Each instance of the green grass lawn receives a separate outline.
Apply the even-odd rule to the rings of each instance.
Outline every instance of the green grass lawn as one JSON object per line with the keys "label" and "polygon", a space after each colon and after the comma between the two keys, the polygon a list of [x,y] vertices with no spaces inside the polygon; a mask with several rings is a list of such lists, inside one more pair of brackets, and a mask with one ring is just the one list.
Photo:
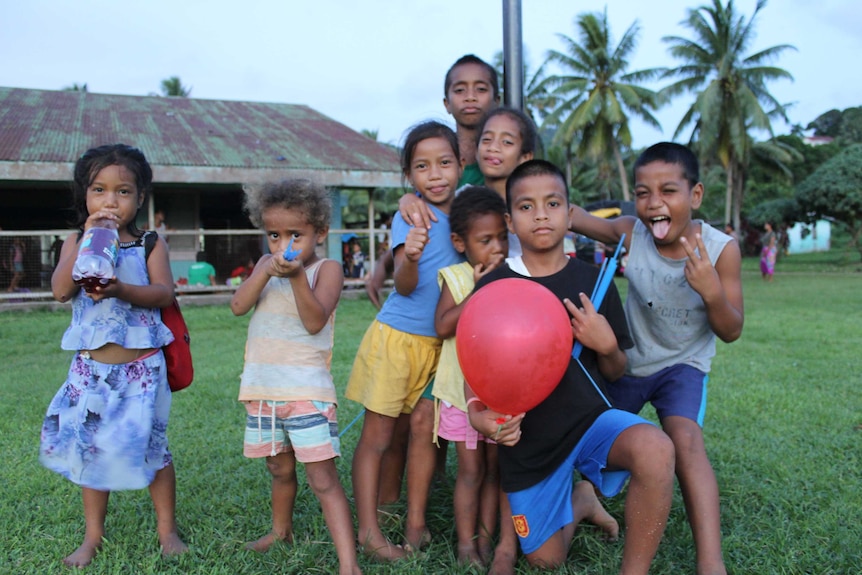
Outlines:
{"label": "green grass lawn", "polygon": [[[732,345],[719,344],[710,380],[710,403],[704,432],[721,491],[724,546],[728,567],[734,574],[862,574],[862,350],[862,274],[852,252],[832,252],[819,256],[792,256],[778,262],[775,282],[762,283],[753,258],[743,262],[746,318],[742,339]],[[185,313],[193,338],[196,378],[191,388],[175,395],[169,433],[178,476],[178,522],[191,553],[170,560],[160,557],[151,502],[145,490],[112,494],[108,517],[106,542],[87,572],[92,574],[185,573],[216,574],[333,573],[337,561],[316,500],[306,485],[300,488],[295,519],[296,543],[260,556],[243,550],[242,545],[269,529],[269,479],[263,463],[242,457],[243,410],[236,400],[248,317],[234,318],[226,306],[186,307]],[[41,467],[37,459],[39,429],[47,404],[65,377],[71,355],[59,349],[59,339],[69,320],[68,312],[1,312],[0,434],[5,460],[0,472],[0,573],[40,575],[65,572],[60,560],[79,545],[84,531],[78,487]],[[436,488],[431,497],[429,524],[435,538],[427,552],[392,567],[361,561],[366,573],[475,573],[456,566],[450,485]],[[375,313],[368,300],[343,300],[338,309],[333,373],[342,392],[359,340]],[[694,547],[681,499],[676,493],[668,528],[652,571],[659,574],[693,573]],[[594,529],[585,526],[578,532],[563,573],[612,574],[619,569],[622,543],[603,543]],[[361,427],[357,424],[344,435],[338,468],[350,496],[350,460]],[[338,411],[342,429],[359,411],[357,404],[344,400]],[[610,512],[622,522],[623,498],[607,501]],[[454,480],[454,451],[450,449],[449,484]],[[400,542],[396,525],[388,534]],[[529,572],[522,561],[519,573]]]}

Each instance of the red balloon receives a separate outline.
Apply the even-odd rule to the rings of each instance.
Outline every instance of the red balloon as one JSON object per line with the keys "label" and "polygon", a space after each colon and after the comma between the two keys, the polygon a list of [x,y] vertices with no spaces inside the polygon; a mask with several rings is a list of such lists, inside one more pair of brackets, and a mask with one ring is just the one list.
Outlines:
{"label": "red balloon", "polygon": [[561,302],[550,290],[533,281],[517,278],[508,278],[493,282],[481,288],[467,302],[457,324],[456,335],[456,349],[460,365],[466,381],[479,399],[492,410],[507,414],[516,414],[530,410],[544,400],[560,382],[571,358],[573,343],[573,335],[569,314]]}

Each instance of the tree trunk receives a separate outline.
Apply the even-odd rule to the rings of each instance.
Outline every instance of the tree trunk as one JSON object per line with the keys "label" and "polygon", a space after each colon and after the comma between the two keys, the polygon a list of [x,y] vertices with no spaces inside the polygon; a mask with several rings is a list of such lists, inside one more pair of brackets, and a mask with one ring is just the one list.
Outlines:
{"label": "tree trunk", "polygon": [[630,197],[627,176],[624,164],[621,155],[618,144],[614,141],[613,150],[614,156],[619,174],[621,185],[623,200],[627,202],[630,201]]}
{"label": "tree trunk", "polygon": [[732,219],[735,229],[740,230],[741,208],[743,202],[746,176],[746,170],[741,166],[737,165],[734,170],[733,194],[732,211]]}
{"label": "tree trunk", "polygon": [[[732,221],[731,216],[734,181],[734,161],[731,159],[725,168],[726,174],[726,196],[724,218],[725,223]],[[735,229],[739,229],[738,224],[735,222]]]}
{"label": "tree trunk", "polygon": [[565,156],[566,160],[565,164],[566,174],[566,182],[567,190],[571,187],[572,183],[573,170],[572,163],[571,142],[565,144]]}

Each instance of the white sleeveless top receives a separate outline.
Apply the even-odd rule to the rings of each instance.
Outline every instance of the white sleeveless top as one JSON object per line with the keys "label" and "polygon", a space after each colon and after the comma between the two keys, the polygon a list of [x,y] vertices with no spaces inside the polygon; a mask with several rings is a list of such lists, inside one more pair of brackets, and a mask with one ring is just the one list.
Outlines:
{"label": "white sleeveless top", "polygon": [[[689,286],[684,273],[687,258],[677,260],[664,257],[658,251],[651,233],[641,221],[637,220],[635,224],[624,274],[629,281],[625,312],[635,346],[627,351],[627,373],[639,377],[651,375],[671,365],[686,364],[708,373],[715,353],[715,335],[710,327],[702,297]],[[731,237],[696,219],[695,224],[700,224],[702,238],[713,266]]]}
{"label": "white sleeveless top", "polygon": [[[330,370],[333,343],[335,311],[330,317],[323,329],[316,334],[310,334],[302,324],[289,278],[271,277],[262,291],[249,324],[245,355],[245,364],[241,379],[239,401],[289,401],[312,400],[336,403],[336,393]],[[314,287],[317,273],[325,258],[305,270],[310,286]]]}

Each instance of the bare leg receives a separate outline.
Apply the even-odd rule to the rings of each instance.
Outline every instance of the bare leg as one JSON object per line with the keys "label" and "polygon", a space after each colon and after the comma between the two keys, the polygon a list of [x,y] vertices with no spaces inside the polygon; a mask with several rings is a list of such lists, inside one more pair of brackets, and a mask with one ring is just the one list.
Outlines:
{"label": "bare leg", "polygon": [[617,437],[609,453],[608,464],[609,468],[628,469],[631,473],[625,507],[626,533],[622,562],[620,573],[627,575],[646,575],[662,538],[670,509],[673,489],[673,476],[674,456],[673,445],[669,438],[657,428],[648,424],[639,424],[625,430]]}
{"label": "bare leg", "polygon": [[262,553],[266,552],[276,541],[293,542],[292,520],[297,488],[297,480],[295,471],[296,461],[293,451],[266,457],[266,465],[272,476],[271,485],[272,530],[258,540],[246,543],[246,549]]}
{"label": "bare leg", "polygon": [[394,429],[390,446],[384,453],[381,461],[379,494],[378,501],[378,506],[384,506],[399,502],[406,463],[410,418],[410,414],[401,414],[398,418]]}
{"label": "bare leg", "polygon": [[430,542],[430,534],[426,525],[426,510],[430,487],[433,477],[436,458],[436,447],[433,442],[434,409],[432,400],[423,398],[419,400],[411,415],[410,424],[410,438],[408,446],[407,473],[407,518],[405,530],[405,542],[416,552]]}
{"label": "bare leg", "polygon": [[435,463],[434,480],[444,484],[446,483],[446,464],[449,441],[442,438],[438,438],[439,446],[436,447],[435,458]]}
{"label": "bare leg", "polygon": [[695,421],[680,416],[669,416],[662,421],[664,428],[673,441],[676,455],[676,471],[696,547],[698,575],[726,575],[721,546],[720,509],[718,486],[715,475],[707,456],[701,428]]}
{"label": "bare leg", "polygon": [[496,444],[484,444],[484,472],[479,497],[479,520],[477,538],[477,550],[484,565],[490,562],[493,556],[493,539],[496,532],[500,509],[499,504],[499,477],[497,448]]}
{"label": "bare leg", "polygon": [[157,517],[157,531],[163,555],[174,555],[186,552],[188,548],[178,535],[177,531],[175,511],[176,505],[176,482],[174,465],[170,464],[158,471],[149,487],[150,494]]}
{"label": "bare leg", "polygon": [[493,560],[487,575],[513,575],[517,561],[518,547],[517,536],[512,519],[511,509],[509,503],[508,498],[501,488],[499,492],[500,524],[500,536],[497,547],[495,548]]}
{"label": "bare leg", "polygon": [[619,528],[618,523],[606,510],[597,497],[594,486],[589,481],[579,481],[573,489],[572,500],[574,520],[572,524],[572,535],[576,530],[579,524],[585,520],[600,528],[605,534],[607,540],[614,541],[618,540]]}
{"label": "bare leg", "polygon": [[352,467],[352,478],[358,525],[357,539],[364,552],[377,559],[389,561],[405,558],[405,550],[391,544],[380,530],[377,513],[377,505],[380,481],[381,463],[384,453],[391,443],[396,419],[366,410],[361,436],[354,452]]}
{"label": "bare leg", "polygon": [[71,567],[81,568],[87,566],[99,550],[104,536],[104,526],[110,492],[99,491],[84,487],[82,493],[85,523],[85,533],[84,540],[80,546],[63,560],[64,564]]}
{"label": "bare leg", "polygon": [[483,564],[477,549],[477,541],[476,537],[479,506],[479,499],[484,473],[484,444],[479,444],[476,449],[468,449],[465,442],[460,442],[455,443],[458,463],[453,498],[455,523],[457,536],[458,562],[462,564]]}
{"label": "bare leg", "polygon": [[334,459],[324,461],[309,463],[305,465],[308,482],[320,502],[326,523],[334,542],[339,561],[339,575],[362,575],[358,564],[354,542],[354,534],[351,514],[346,497],[338,477]]}

